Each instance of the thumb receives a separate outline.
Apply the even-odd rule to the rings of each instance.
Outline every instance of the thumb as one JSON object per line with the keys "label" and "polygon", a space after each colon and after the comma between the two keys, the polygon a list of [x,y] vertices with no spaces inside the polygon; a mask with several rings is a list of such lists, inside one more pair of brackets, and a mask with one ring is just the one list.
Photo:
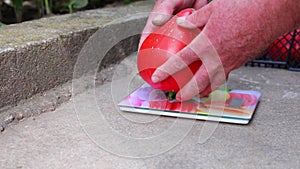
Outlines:
{"label": "thumb", "polygon": [[207,23],[210,17],[213,10],[211,3],[210,3],[199,9],[193,12],[191,15],[177,18],[176,22],[177,22],[178,25],[184,28],[189,29],[201,28],[202,27]]}
{"label": "thumb", "polygon": [[170,20],[173,15],[176,5],[176,3],[171,2],[173,1],[162,0],[157,2],[155,7],[153,11],[152,12],[152,17],[151,15],[152,20],[152,24],[156,25],[157,26],[161,26],[165,24],[168,20]]}

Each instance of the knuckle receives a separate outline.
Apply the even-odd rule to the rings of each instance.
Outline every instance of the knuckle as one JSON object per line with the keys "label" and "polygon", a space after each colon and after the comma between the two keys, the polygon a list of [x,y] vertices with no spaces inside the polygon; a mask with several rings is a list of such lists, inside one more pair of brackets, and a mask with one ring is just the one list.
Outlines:
{"label": "knuckle", "polygon": [[185,47],[184,49],[177,54],[177,56],[183,60],[184,62],[188,64],[193,62],[194,61],[199,59],[199,58],[189,47]]}
{"label": "knuckle", "polygon": [[184,69],[182,68],[186,67],[186,65],[183,60],[179,57],[179,58],[174,59],[173,65],[174,67],[174,69],[179,70],[180,69]]}

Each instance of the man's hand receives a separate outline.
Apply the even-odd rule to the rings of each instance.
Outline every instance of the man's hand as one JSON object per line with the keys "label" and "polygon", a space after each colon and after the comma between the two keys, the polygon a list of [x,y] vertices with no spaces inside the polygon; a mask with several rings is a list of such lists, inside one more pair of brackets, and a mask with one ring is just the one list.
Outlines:
{"label": "man's hand", "polygon": [[148,20],[144,29],[142,33],[139,45],[139,48],[143,42],[148,35],[153,32],[168,21],[171,17],[180,11],[186,8],[190,8],[199,9],[204,6],[207,2],[207,0],[158,0],[148,18]]}
{"label": "man's hand", "polygon": [[[178,53],[155,71],[152,77],[153,82],[161,81],[183,68],[180,64],[187,65],[198,59],[202,60],[203,64],[195,75],[193,79],[189,82],[180,90],[176,96],[177,100],[187,100],[198,94],[205,96],[225,82],[230,72],[234,69],[238,68],[246,62],[260,55],[268,46],[271,42],[284,33],[292,30],[300,26],[300,18],[299,14],[300,6],[298,0],[214,0],[212,2],[197,10],[192,14],[185,18],[180,18],[176,21],[179,25],[187,29],[196,29],[200,27],[205,26],[202,32],[185,48]],[[149,25],[153,24],[151,19],[145,32],[150,32],[155,29]],[[168,14],[174,11],[176,5],[173,5]],[[159,9],[157,5],[155,10]]]}

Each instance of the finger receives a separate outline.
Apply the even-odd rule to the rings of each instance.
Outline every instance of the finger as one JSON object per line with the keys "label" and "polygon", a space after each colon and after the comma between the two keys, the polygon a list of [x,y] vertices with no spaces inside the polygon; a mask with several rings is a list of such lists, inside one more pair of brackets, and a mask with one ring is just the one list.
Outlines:
{"label": "finger", "polygon": [[226,82],[226,79],[222,71],[214,71],[212,72],[204,66],[200,66],[202,67],[197,71],[192,80],[187,83],[180,91],[175,98],[181,101],[189,100],[195,96],[199,93],[200,93],[199,97],[203,97],[206,96],[215,90]]}
{"label": "finger", "polygon": [[154,9],[153,8],[151,19],[152,17],[152,23],[157,26],[161,26],[165,24],[175,13],[182,9],[184,9],[191,6],[193,1],[191,0],[161,0],[157,2]]}
{"label": "finger", "polygon": [[199,59],[195,53],[187,47],[186,47],[183,49],[175,55],[170,57],[164,64],[157,68],[155,72],[153,74],[151,80],[155,83],[159,82],[164,80],[171,75],[172,75],[186,67],[195,61]]}
{"label": "finger", "polygon": [[156,3],[156,6],[153,11],[154,12],[152,22],[154,25],[161,26],[167,22],[173,15],[182,10],[188,8],[200,9],[202,7],[206,4],[207,4],[207,0],[161,0]]}
{"label": "finger", "polygon": [[155,4],[155,5],[149,16],[146,24],[142,33],[139,44],[139,48],[140,48],[142,44],[149,34],[155,31],[156,30],[165,23],[171,18],[174,11],[175,5],[175,3],[170,3],[170,1],[158,0]]}
{"label": "finger", "polygon": [[139,41],[139,46],[138,48],[139,50],[144,41],[148,36],[148,35],[158,29],[159,27],[154,25],[151,23],[147,23],[142,33]]}
{"label": "finger", "polygon": [[213,9],[211,4],[208,4],[197,10],[190,15],[185,17],[179,17],[176,21],[179,26],[189,29],[193,29],[202,27],[207,23],[209,19]]}
{"label": "finger", "polygon": [[[204,97],[208,95],[213,91],[217,89],[222,86],[223,87],[223,88],[227,88],[226,82],[228,78],[228,74],[230,73],[225,73],[225,74],[224,76],[224,71],[214,71],[217,72],[213,75],[215,76],[209,76],[209,80],[210,84],[202,91],[199,92],[199,96],[202,97]],[[223,86],[221,85],[225,85]]]}
{"label": "finger", "polygon": [[[168,21],[169,21],[172,16],[178,12],[186,8],[193,7],[194,3],[195,3],[194,0],[158,0],[155,5],[151,13],[148,18],[148,20],[140,40],[139,47],[139,49],[141,45],[148,35],[153,32]],[[200,6],[200,4],[205,4],[203,3],[207,0],[197,0],[202,3],[197,3],[198,5],[196,6]]]}
{"label": "finger", "polygon": [[177,93],[176,98],[177,100],[182,101],[189,100],[195,96],[200,92],[198,91],[202,91],[207,88],[210,83],[209,80],[209,76],[205,66],[202,65],[198,71],[197,71],[192,79]]}
{"label": "finger", "polygon": [[153,12],[152,24],[156,25],[157,26],[161,26],[165,24],[173,15],[174,11],[174,4],[167,5],[171,2],[167,1],[163,1],[163,3],[161,3],[161,4],[157,9],[157,10]]}
{"label": "finger", "polygon": [[155,83],[159,82],[165,79],[169,76],[188,66],[188,65],[197,60],[201,60],[205,66],[209,68],[212,72],[218,70],[221,64],[221,62],[217,52],[204,33],[200,33],[191,43],[179,52],[174,56],[170,57],[170,59],[161,66],[153,73],[152,78],[151,80]]}
{"label": "finger", "polygon": [[199,97],[205,97],[209,95],[212,91],[211,85],[209,82],[209,84],[203,91],[199,93]]}
{"label": "finger", "polygon": [[207,94],[209,91],[209,86],[213,90],[220,86],[220,85],[226,81],[226,77],[224,68],[219,55],[215,48],[207,37],[204,32],[201,32],[188,46],[191,51],[196,54],[198,58],[200,58],[202,62],[202,66],[200,68],[196,73],[191,81],[186,84],[178,95],[178,99],[185,100],[190,99],[197,94]]}
{"label": "finger", "polygon": [[193,8],[197,10],[198,9],[202,8],[204,6],[208,3],[208,0],[196,0],[194,3]]}

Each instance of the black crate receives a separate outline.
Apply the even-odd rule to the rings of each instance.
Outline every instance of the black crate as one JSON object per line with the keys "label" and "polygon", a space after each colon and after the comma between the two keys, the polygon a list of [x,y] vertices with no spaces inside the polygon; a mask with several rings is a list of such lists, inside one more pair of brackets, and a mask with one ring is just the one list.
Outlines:
{"label": "black crate", "polygon": [[246,66],[270,67],[280,68],[284,68],[295,71],[300,71],[300,28],[292,32],[287,33],[281,36],[271,44],[263,55],[258,59],[256,59],[250,62],[246,63]]}

